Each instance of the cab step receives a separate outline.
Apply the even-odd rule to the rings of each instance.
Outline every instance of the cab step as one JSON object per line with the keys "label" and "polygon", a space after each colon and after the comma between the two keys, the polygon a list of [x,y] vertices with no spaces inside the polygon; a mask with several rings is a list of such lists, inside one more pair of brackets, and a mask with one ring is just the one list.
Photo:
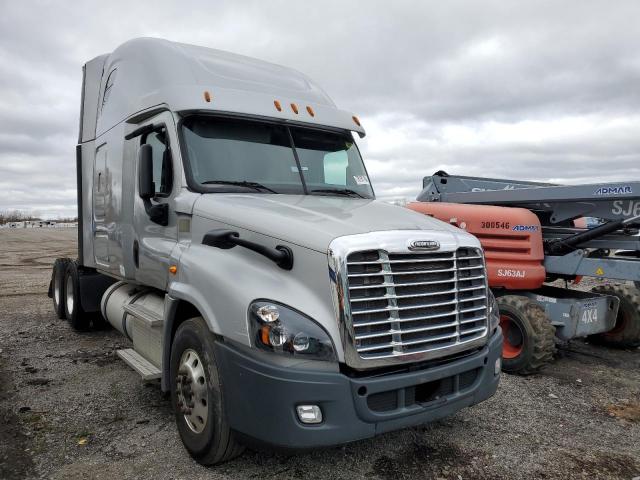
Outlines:
{"label": "cab step", "polygon": [[141,320],[146,323],[150,327],[160,327],[163,323],[163,318],[155,312],[141,305],[137,305],[135,304],[128,304],[124,305],[124,310],[131,315]]}
{"label": "cab step", "polygon": [[133,349],[121,349],[116,352],[119,357],[132,368],[139,373],[144,381],[149,381],[161,378],[161,371],[154,365]]}

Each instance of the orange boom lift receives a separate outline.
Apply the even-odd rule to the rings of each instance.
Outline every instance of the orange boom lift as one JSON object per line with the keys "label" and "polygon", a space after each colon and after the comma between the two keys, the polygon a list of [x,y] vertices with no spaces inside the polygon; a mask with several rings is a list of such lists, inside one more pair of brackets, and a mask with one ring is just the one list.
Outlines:
{"label": "orange boom lift", "polygon": [[[416,201],[406,205],[409,209],[434,217],[475,235],[484,249],[489,285],[498,301],[504,338],[503,351],[503,367],[505,371],[524,374],[536,372],[552,360],[556,341],[566,341],[583,336],[613,346],[627,347],[640,345],[640,296],[637,288],[628,284],[599,286],[588,292],[550,285],[555,280],[562,279],[578,283],[583,275],[638,282],[640,278],[640,217],[629,208],[625,212],[623,196],[628,196],[628,204],[638,203],[634,189],[640,190],[638,182],[621,185],[616,184],[565,186],[520,181],[475,177],[451,176],[442,171],[424,179],[423,190]],[[605,222],[588,230],[585,219],[587,212]],[[617,255],[611,255],[614,249],[625,249]]]}

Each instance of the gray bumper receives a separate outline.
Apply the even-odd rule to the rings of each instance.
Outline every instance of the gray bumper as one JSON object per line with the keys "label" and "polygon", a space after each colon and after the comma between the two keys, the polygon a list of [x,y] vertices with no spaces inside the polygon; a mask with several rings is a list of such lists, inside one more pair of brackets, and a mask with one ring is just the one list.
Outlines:
{"label": "gray bumper", "polygon": [[[495,394],[500,376],[494,374],[494,364],[501,354],[502,336],[499,328],[484,348],[468,356],[440,365],[413,372],[399,373],[367,378],[353,378],[341,373],[285,368],[259,361],[227,344],[217,343],[216,357],[220,367],[224,389],[225,406],[231,427],[238,432],[261,442],[276,446],[290,448],[308,448],[334,445],[371,437],[380,433],[428,422],[450,415],[463,408],[480,402]],[[324,422],[318,425],[304,425],[296,418],[295,407],[301,404],[313,404],[321,406]]]}

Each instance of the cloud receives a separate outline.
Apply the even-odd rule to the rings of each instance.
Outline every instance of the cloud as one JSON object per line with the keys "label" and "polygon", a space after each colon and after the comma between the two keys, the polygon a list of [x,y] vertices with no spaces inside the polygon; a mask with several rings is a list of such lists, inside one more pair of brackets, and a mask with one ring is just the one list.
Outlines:
{"label": "cloud", "polygon": [[[362,146],[365,152],[364,156],[370,158],[369,172],[380,196],[387,199],[401,197],[414,198],[420,190],[422,178],[442,169],[451,174],[505,178],[571,184],[640,179],[640,115],[610,116],[592,114],[581,116],[562,116],[547,120],[525,120],[511,123],[492,120],[462,123],[452,122],[428,123],[417,118],[407,118],[385,115],[370,119],[370,136]],[[401,158],[401,162],[388,159]]]}
{"label": "cloud", "polygon": [[77,4],[5,2],[0,23],[0,209],[13,208],[37,209],[49,215],[67,214],[75,209],[75,162],[82,63],[133,37],[155,36],[228,50],[297,68],[316,80],[342,108],[357,112],[369,135],[359,143],[378,195],[382,199],[413,198],[419,191],[422,177],[441,169],[453,174],[484,175],[572,183],[639,179],[640,107],[640,31],[636,27],[640,4],[630,1],[611,3],[575,1],[483,2],[335,1],[313,2],[258,1],[240,2],[158,2],[84,2]]}

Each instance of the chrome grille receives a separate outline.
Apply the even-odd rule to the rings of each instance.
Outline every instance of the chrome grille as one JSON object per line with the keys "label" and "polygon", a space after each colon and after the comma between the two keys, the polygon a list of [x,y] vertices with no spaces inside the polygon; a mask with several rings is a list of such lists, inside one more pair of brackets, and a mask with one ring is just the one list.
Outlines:
{"label": "chrome grille", "polygon": [[443,350],[443,356],[448,348],[476,341],[487,334],[487,290],[484,262],[481,250],[474,248],[460,248],[455,251],[420,253],[391,253],[384,250],[369,250],[350,253],[347,257],[347,281],[353,339],[357,353],[363,359],[378,359]]}

